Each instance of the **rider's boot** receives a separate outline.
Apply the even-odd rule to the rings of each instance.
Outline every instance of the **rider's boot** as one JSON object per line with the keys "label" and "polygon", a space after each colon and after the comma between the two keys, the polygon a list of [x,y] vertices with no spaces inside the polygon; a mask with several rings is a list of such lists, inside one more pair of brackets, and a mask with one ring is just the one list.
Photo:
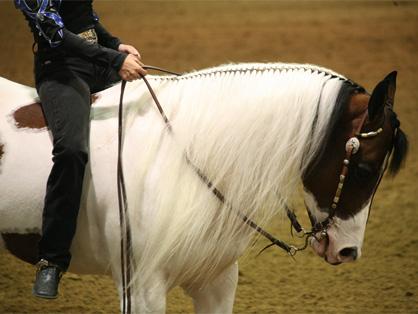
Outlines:
{"label": "rider's boot", "polygon": [[41,259],[37,264],[37,268],[36,277],[32,292],[34,296],[42,298],[51,299],[55,299],[58,295],[58,285],[64,271],[58,266],[47,261],[48,260]]}

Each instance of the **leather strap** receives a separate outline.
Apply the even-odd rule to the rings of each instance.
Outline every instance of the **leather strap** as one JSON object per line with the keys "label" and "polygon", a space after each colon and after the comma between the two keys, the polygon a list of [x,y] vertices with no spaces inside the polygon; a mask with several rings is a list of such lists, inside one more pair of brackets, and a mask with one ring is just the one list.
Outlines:
{"label": "leather strap", "polygon": [[131,313],[131,287],[130,289],[131,273],[132,246],[131,239],[131,231],[128,213],[128,206],[125,182],[123,168],[123,159],[122,161],[123,147],[122,141],[123,135],[123,98],[126,85],[126,81],[122,81],[118,117],[118,150],[117,173],[117,181],[120,227],[120,250],[122,282],[122,313]]}

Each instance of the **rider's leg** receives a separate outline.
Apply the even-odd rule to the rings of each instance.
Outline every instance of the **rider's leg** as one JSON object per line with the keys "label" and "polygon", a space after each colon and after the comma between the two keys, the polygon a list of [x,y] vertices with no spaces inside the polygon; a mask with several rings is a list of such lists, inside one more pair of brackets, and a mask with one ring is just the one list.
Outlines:
{"label": "rider's leg", "polygon": [[[69,71],[64,71],[51,76],[38,84],[38,91],[46,118],[53,137],[53,166],[48,179],[43,215],[42,228],[42,236],[39,246],[39,258],[46,261],[40,265],[34,289],[34,295],[49,298],[56,297],[60,272],[67,269],[71,260],[70,247],[75,231],[80,202],[85,167],[88,160],[89,123],[90,119],[90,89],[87,83],[81,78]],[[58,265],[58,270],[52,267]]]}

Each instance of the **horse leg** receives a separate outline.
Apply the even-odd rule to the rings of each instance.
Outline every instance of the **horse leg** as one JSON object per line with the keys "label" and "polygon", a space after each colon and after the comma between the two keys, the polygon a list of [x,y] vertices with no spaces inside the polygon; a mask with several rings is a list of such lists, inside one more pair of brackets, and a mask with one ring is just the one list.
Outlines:
{"label": "horse leg", "polygon": [[203,289],[194,289],[190,288],[186,289],[186,293],[192,297],[196,313],[220,313],[224,314],[228,313],[232,313],[235,296],[235,293],[238,282],[238,263],[236,262],[227,268],[213,281]]}
{"label": "horse leg", "polygon": [[[140,287],[135,283],[131,285],[131,312],[134,313],[146,314],[147,313],[164,314],[166,310],[166,296],[167,292],[166,283],[162,278],[162,276],[155,276],[150,279],[147,284],[141,283],[141,280],[139,278]],[[123,305],[123,291],[122,284],[119,280],[121,276],[116,276],[118,281],[118,290],[121,302],[120,306],[122,313]]]}
{"label": "horse leg", "polygon": [[166,283],[162,276],[157,275],[149,280],[147,284],[141,284],[141,287],[138,287],[137,292],[135,295],[135,303],[133,309],[133,313],[159,313],[164,314],[166,311],[166,300],[167,290]]}

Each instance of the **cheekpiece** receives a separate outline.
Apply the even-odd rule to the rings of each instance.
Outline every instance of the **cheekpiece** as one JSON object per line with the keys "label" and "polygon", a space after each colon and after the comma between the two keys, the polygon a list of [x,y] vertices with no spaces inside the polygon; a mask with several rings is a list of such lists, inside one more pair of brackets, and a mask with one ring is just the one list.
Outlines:
{"label": "cheekpiece", "polygon": [[360,147],[360,143],[357,137],[351,137],[346,143],[346,148],[345,146],[346,152],[349,152],[350,149],[352,149],[351,153],[353,154],[357,153]]}

